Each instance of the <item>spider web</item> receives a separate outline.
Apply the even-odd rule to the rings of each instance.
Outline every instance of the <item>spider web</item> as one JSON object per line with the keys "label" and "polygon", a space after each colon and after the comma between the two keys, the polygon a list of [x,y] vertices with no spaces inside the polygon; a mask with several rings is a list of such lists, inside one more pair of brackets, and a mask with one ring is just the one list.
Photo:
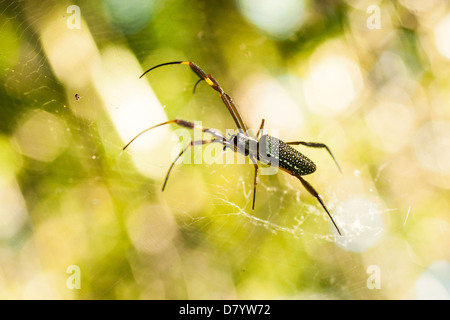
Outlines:
{"label": "spider web", "polygon": [[[255,210],[251,210],[253,191],[253,164],[177,164],[171,174],[166,190],[162,193],[160,188],[173,156],[181,147],[168,128],[163,134],[150,132],[142,137],[142,145],[152,145],[152,152],[144,155],[132,149],[121,151],[127,141],[115,122],[114,113],[133,113],[119,98],[126,95],[126,89],[105,100],[100,99],[100,89],[91,83],[86,87],[69,86],[57,76],[41,43],[42,35],[38,30],[48,15],[57,14],[65,22],[68,16],[64,6],[55,7],[11,1],[0,4],[2,42],[11,41],[2,54],[2,111],[1,130],[4,135],[11,137],[11,149],[21,156],[21,166],[16,179],[28,216],[16,236],[21,244],[12,249],[17,271],[11,266],[4,274],[16,279],[25,274],[16,290],[24,293],[3,292],[4,296],[38,297],[41,292],[44,296],[66,298],[89,297],[242,298],[364,298],[378,296],[367,288],[366,264],[345,250],[360,233],[379,234],[383,226],[375,224],[355,225],[344,218],[349,208],[364,208],[370,221],[389,211],[378,200],[344,203],[351,190],[327,182],[327,177],[340,177],[325,153],[315,150],[303,150],[319,161],[319,167],[328,168],[307,180],[317,188],[337,223],[344,230],[345,238],[339,239],[328,218],[316,200],[303,188],[298,180],[283,173],[259,177]],[[172,97],[162,102],[168,118],[175,117],[190,120],[206,119],[202,123],[223,129],[232,123],[217,95],[206,86],[199,87],[194,96],[191,92],[195,79],[186,72],[170,69],[153,80],[155,92],[168,91],[156,83],[171,78]],[[87,20],[94,39],[101,45],[100,52],[114,42],[98,16],[98,4],[82,2],[82,17]],[[57,285],[65,282],[65,267],[79,263],[83,274],[83,293],[70,291]],[[139,59],[145,57],[151,44],[146,38],[130,36],[127,40]],[[201,147],[193,147],[179,162],[201,159]],[[127,132],[128,138],[156,122],[142,119],[140,125]],[[98,228],[87,226],[91,215],[101,215]],[[69,253],[50,263],[51,251],[61,252],[66,248]],[[362,175],[351,170],[344,173],[358,181]],[[223,152],[219,145],[214,151],[218,158],[232,151]],[[54,237],[48,239],[48,231],[53,223],[56,228]],[[370,188],[364,185],[358,191],[370,197]],[[73,224],[84,231],[78,234],[66,225]],[[24,253],[23,247],[35,245],[36,249]],[[26,269],[24,261],[32,261],[33,270]],[[90,239],[76,245],[81,234]],[[48,283],[46,292],[40,291],[43,283]],[[160,51],[156,58],[168,60]],[[120,49],[112,49],[112,54],[120,55]],[[318,136],[329,137],[330,132],[322,132]],[[118,37],[117,43],[121,43],[125,37],[113,34]],[[78,216],[86,225],[75,223]],[[176,52],[167,51],[167,56],[176,56]],[[17,37],[13,40],[5,37],[12,34]],[[29,136],[40,131],[45,135]],[[105,202],[106,208],[96,211]],[[182,289],[172,289],[180,283]],[[99,259],[92,257],[100,252]],[[341,265],[334,263],[342,259]]]}

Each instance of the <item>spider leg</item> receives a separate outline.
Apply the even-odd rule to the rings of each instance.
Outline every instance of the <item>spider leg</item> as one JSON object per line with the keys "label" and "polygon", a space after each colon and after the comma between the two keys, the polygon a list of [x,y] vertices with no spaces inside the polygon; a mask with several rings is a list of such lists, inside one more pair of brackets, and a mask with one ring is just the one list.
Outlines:
{"label": "spider leg", "polygon": [[258,182],[258,170],[259,168],[256,161],[252,155],[249,155],[250,160],[253,162],[255,170],[254,173],[254,180],[253,197],[252,205],[252,209],[253,211],[255,207],[256,193],[256,189]]}
{"label": "spider leg", "polygon": [[203,79],[200,78],[195,84],[193,88],[193,92],[191,93],[195,94],[196,90],[196,89],[198,85]]}
{"label": "spider leg", "polygon": [[262,119],[260,127],[258,131],[257,132],[256,139],[259,140],[260,133],[261,133],[264,128],[265,119]]}
{"label": "spider leg", "polygon": [[123,147],[123,151],[124,150],[135,140],[140,136],[146,132],[154,128],[165,125],[172,124],[176,124],[183,127],[190,129],[197,130],[213,135],[218,141],[216,142],[220,142],[225,143],[226,139],[223,135],[213,129],[205,128],[188,121],[180,119],[173,119],[175,120],[170,120],[153,126],[146,129],[142,131],[138,134],[129,142]]}
{"label": "spider leg", "polygon": [[334,221],[332,217],[322,200],[321,197],[313,187],[305,180],[299,175],[296,175],[296,177],[300,180],[302,184],[310,194],[316,198],[322,206],[328,215],[337,231],[340,234],[338,235],[342,235],[341,232],[338,227]]}
{"label": "spider leg", "polygon": [[286,144],[291,145],[302,145],[314,148],[325,148],[336,164],[338,168],[342,175],[342,170],[333,154],[327,145],[323,144],[324,143],[313,142],[295,141],[291,142],[285,142]]}
{"label": "spider leg", "polygon": [[123,149],[124,150],[136,139],[141,135],[146,132],[154,128],[165,125],[171,124],[175,124],[189,129],[198,130],[212,135],[214,138],[207,140],[198,140],[192,141],[183,149],[172,163],[166,175],[162,190],[164,190],[173,167],[178,159],[191,147],[197,145],[202,145],[210,143],[221,143],[225,147],[230,145],[229,141],[222,135],[218,132],[212,129],[200,126],[188,121],[180,119],[174,119],[156,125],[148,128],[142,131],[131,140]]}
{"label": "spider leg", "polygon": [[[248,130],[247,127],[242,118],[236,106],[229,95],[225,93],[219,84],[212,75],[208,75],[198,66],[194,63],[190,61],[175,61],[173,62],[169,62],[157,65],[145,71],[140,77],[141,78],[149,72],[159,67],[169,65],[177,64],[181,64],[188,65],[196,74],[210,86],[219,93],[223,101],[240,131],[243,131],[245,134]],[[198,83],[197,81],[194,88],[194,92]]]}
{"label": "spider leg", "polygon": [[252,210],[254,210],[255,206],[256,193],[256,189],[258,182],[258,170],[259,168],[257,164],[254,164],[255,169],[254,180],[254,186],[253,195]]}
{"label": "spider leg", "polygon": [[214,139],[209,139],[211,140],[199,140],[191,141],[178,155],[174,160],[169,168],[167,173],[162,187],[162,191],[164,191],[166,185],[170,174],[174,166],[177,161],[190,147],[198,145],[202,145],[215,142],[220,142]]}

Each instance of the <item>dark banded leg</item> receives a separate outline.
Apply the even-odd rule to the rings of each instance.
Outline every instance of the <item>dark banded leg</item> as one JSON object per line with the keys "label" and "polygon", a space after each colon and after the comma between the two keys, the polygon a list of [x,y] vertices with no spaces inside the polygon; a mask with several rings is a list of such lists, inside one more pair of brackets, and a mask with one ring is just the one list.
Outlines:
{"label": "dark banded leg", "polygon": [[148,128],[144,130],[134,137],[123,149],[124,150],[136,139],[141,135],[146,132],[154,128],[165,125],[172,124],[176,124],[183,127],[190,129],[197,130],[213,135],[213,139],[207,140],[199,140],[191,141],[189,145],[184,148],[172,163],[166,175],[164,183],[162,189],[164,191],[168,178],[173,167],[178,159],[191,147],[195,145],[202,145],[215,142],[216,143],[222,143],[225,147],[229,145],[228,140],[223,136],[219,133],[211,129],[196,125],[194,123],[184,120],[179,119],[170,120],[156,125]]}
{"label": "dark banded leg", "polygon": [[255,159],[251,156],[249,157],[252,162],[253,162],[255,170],[254,175],[254,180],[253,197],[252,205],[252,209],[253,211],[255,207],[256,193],[256,189],[258,182],[258,170],[259,168]]}
{"label": "dark banded leg", "polygon": [[[210,86],[219,93],[224,103],[228,109],[236,124],[239,129],[245,133],[248,131],[248,130],[236,106],[229,95],[225,93],[219,84],[212,75],[208,75],[198,66],[194,63],[189,61],[176,61],[172,62],[164,63],[153,67],[144,72],[140,77],[141,78],[149,72],[159,67],[168,65],[181,64],[187,65],[203,80]],[[194,87],[194,92],[198,83],[198,81]]]}
{"label": "dark banded leg", "polygon": [[314,142],[295,141],[291,142],[285,142],[286,144],[291,145],[302,145],[314,148],[325,148],[336,164],[340,172],[342,173],[341,167],[339,165],[336,159],[333,154],[329,148],[329,147],[322,143]]}
{"label": "dark banded leg", "polygon": [[295,176],[301,181],[302,185],[306,188],[309,193],[317,199],[322,206],[323,208],[326,212],[331,220],[339,235],[342,235],[338,227],[334,221],[332,217],[322,200],[320,196],[314,188],[305,180],[300,176],[298,175]]}
{"label": "dark banded leg", "polygon": [[156,125],[148,128],[142,131],[138,134],[127,144],[123,147],[123,151],[124,150],[135,140],[144,133],[154,128],[165,125],[172,124],[176,124],[183,127],[190,129],[198,130],[213,135],[217,141],[218,142],[223,143],[225,146],[227,143],[226,139],[224,136],[217,132],[212,129],[202,127],[202,126],[195,125],[194,123],[185,120],[179,119],[173,119],[175,120],[170,120]]}

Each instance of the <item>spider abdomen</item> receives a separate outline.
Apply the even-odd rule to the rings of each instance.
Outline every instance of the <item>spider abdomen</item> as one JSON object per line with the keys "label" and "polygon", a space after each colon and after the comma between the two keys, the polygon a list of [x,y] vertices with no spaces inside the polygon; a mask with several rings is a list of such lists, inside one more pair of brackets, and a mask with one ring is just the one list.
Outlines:
{"label": "spider abdomen", "polygon": [[265,164],[269,164],[272,166],[276,166],[284,169],[293,175],[299,175],[299,176],[311,174],[316,171],[316,165],[311,160],[301,153],[284,142],[274,137],[267,135],[263,135],[258,142],[258,160]]}

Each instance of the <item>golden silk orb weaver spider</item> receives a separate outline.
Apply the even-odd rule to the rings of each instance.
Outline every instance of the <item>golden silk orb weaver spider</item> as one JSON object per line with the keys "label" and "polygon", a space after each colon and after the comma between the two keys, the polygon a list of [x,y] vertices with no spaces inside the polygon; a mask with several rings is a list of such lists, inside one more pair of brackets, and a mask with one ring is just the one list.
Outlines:
{"label": "golden silk orb weaver spider", "polygon": [[318,192],[302,177],[316,171],[316,167],[315,163],[298,151],[289,145],[302,145],[315,148],[322,148],[326,150],[332,158],[341,172],[341,169],[335,157],[327,145],[317,142],[308,142],[302,141],[284,142],[277,138],[266,134],[261,135],[264,127],[264,118],[255,137],[251,137],[248,132],[248,129],[231,97],[226,93],[212,75],[207,74],[198,66],[194,63],[189,61],[175,61],[160,64],[153,67],[144,72],[140,77],[141,78],[152,70],[163,66],[180,64],[189,66],[200,78],[194,87],[194,91],[199,82],[203,80],[211,87],[218,92],[220,96],[231,115],[239,131],[227,138],[216,130],[197,125],[189,121],[178,119],[171,120],[155,125],[144,130],[138,134],[127,144],[123,147],[123,151],[137,138],[144,133],[154,128],[165,125],[173,124],[190,129],[198,130],[211,135],[212,139],[196,140],[191,141],[178,155],[172,163],[168,170],[163,184],[162,191],[165,189],[168,179],[173,167],[179,158],[192,146],[203,145],[211,143],[219,143],[224,146],[224,150],[228,148],[235,152],[248,156],[254,167],[254,181],[252,210],[255,206],[256,188],[258,181],[258,161],[263,164],[276,167],[299,179],[301,183],[310,194],[317,199],[327,214],[340,236],[342,234]]}

